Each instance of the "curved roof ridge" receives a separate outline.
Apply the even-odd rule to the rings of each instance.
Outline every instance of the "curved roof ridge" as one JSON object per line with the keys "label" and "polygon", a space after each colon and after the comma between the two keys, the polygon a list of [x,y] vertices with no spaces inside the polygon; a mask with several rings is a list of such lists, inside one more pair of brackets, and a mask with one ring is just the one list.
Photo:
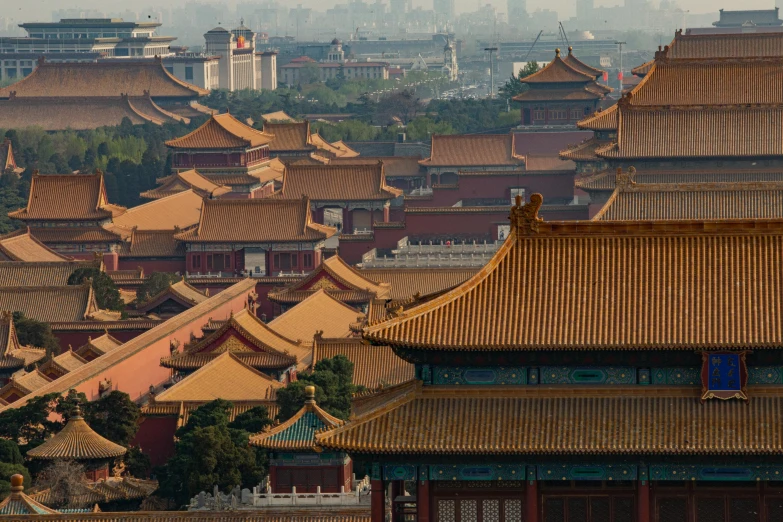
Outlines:
{"label": "curved roof ridge", "polygon": [[117,457],[125,454],[128,450],[120,445],[116,444],[101,436],[91,429],[82,416],[79,409],[76,413],[72,415],[62,430],[39,446],[28,451],[27,456],[34,459],[51,460],[57,459],[70,460],[83,460],[106,459]]}
{"label": "curved roof ridge", "polygon": [[561,58],[559,49],[556,50],[555,58],[544,67],[538,71],[518,81],[529,84],[546,83],[585,83],[595,81],[594,77],[588,74],[581,72],[567,63]]}

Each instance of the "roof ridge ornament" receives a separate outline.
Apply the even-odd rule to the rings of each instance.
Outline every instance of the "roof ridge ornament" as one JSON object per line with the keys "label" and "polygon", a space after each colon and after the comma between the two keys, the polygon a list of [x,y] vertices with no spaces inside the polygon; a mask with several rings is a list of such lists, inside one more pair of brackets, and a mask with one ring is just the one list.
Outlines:
{"label": "roof ridge ornament", "polygon": [[539,193],[535,193],[530,196],[530,202],[524,203],[521,195],[515,196],[515,205],[511,208],[510,219],[513,226],[521,233],[527,234],[538,233],[540,229],[540,223],[543,222],[543,218],[539,217],[538,213],[543,203],[543,196]]}
{"label": "roof ridge ornament", "polygon": [[628,168],[627,173],[623,173],[622,167],[618,167],[616,172],[615,183],[616,188],[620,189],[624,189],[636,184],[633,179],[636,172],[636,168],[632,166]]}

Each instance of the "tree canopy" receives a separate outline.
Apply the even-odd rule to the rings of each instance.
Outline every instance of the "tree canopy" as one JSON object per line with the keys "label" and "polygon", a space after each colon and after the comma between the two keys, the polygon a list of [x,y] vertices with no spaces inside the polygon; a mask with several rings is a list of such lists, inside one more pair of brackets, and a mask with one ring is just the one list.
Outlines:
{"label": "tree canopy", "polygon": [[76,270],[69,276],[68,285],[82,285],[84,281],[89,280],[95,296],[98,306],[102,309],[107,310],[120,311],[124,310],[125,306],[118,289],[112,280],[107,274],[96,267],[91,267],[87,268],[80,268]]}
{"label": "tree canopy", "polygon": [[182,277],[174,273],[160,272],[153,272],[137,290],[136,299],[136,304],[143,304],[147,302],[153,297],[168,288],[172,284],[182,280]]}
{"label": "tree canopy", "polygon": [[512,74],[505,84],[499,88],[499,92],[502,97],[506,99],[510,99],[517,95],[527,91],[529,87],[525,84],[521,83],[520,80],[535,73],[540,69],[536,61],[530,61],[521,69],[519,71],[517,75]]}
{"label": "tree canopy", "polygon": [[52,332],[49,324],[30,318],[25,317],[22,312],[14,312],[13,317],[14,325],[17,337],[21,345],[40,348],[44,348],[48,355],[52,355],[59,354],[60,350],[59,340]]}

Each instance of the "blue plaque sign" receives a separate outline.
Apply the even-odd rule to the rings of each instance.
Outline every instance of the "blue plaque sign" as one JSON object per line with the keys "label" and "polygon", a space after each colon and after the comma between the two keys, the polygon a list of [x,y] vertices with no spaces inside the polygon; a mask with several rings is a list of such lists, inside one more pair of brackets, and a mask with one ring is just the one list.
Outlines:
{"label": "blue plaque sign", "polygon": [[748,374],[745,360],[746,352],[702,352],[703,362],[701,375],[702,381],[702,401],[715,398],[724,400],[734,398],[747,400],[746,390]]}

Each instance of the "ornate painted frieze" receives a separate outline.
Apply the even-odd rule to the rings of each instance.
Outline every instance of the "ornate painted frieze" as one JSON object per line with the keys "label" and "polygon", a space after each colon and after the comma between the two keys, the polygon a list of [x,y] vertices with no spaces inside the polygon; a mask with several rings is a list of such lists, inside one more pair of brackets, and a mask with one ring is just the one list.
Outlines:
{"label": "ornate painted frieze", "polygon": [[527,369],[520,367],[468,367],[436,366],[432,368],[432,383],[444,385],[521,385],[527,383]]}
{"label": "ornate painted frieze", "polygon": [[417,480],[417,466],[413,465],[383,465],[383,476],[384,480]]}
{"label": "ornate painted frieze", "polygon": [[592,481],[636,480],[638,476],[638,466],[635,464],[539,464],[537,467],[537,474],[538,480],[559,480]]}
{"label": "ornate painted frieze", "polygon": [[635,384],[637,375],[636,370],[631,367],[571,367],[565,366],[561,367],[549,366],[545,366],[540,368],[540,380],[542,384],[600,384],[604,385],[619,384]]}
{"label": "ornate painted frieze", "polygon": [[526,466],[523,464],[492,464],[478,465],[475,464],[471,465],[434,465],[430,466],[430,480],[446,481],[450,480],[457,481],[490,481],[525,480],[526,474]]}
{"label": "ornate painted frieze", "polygon": [[752,481],[771,480],[778,481],[783,480],[783,466],[771,464],[739,465],[724,465],[720,466],[708,465],[651,464],[649,468],[650,472],[650,480],[671,481]]}
{"label": "ornate painted frieze", "polygon": [[652,380],[654,385],[698,385],[701,383],[700,376],[700,369],[696,367],[681,367],[677,368],[656,368],[652,369]]}

